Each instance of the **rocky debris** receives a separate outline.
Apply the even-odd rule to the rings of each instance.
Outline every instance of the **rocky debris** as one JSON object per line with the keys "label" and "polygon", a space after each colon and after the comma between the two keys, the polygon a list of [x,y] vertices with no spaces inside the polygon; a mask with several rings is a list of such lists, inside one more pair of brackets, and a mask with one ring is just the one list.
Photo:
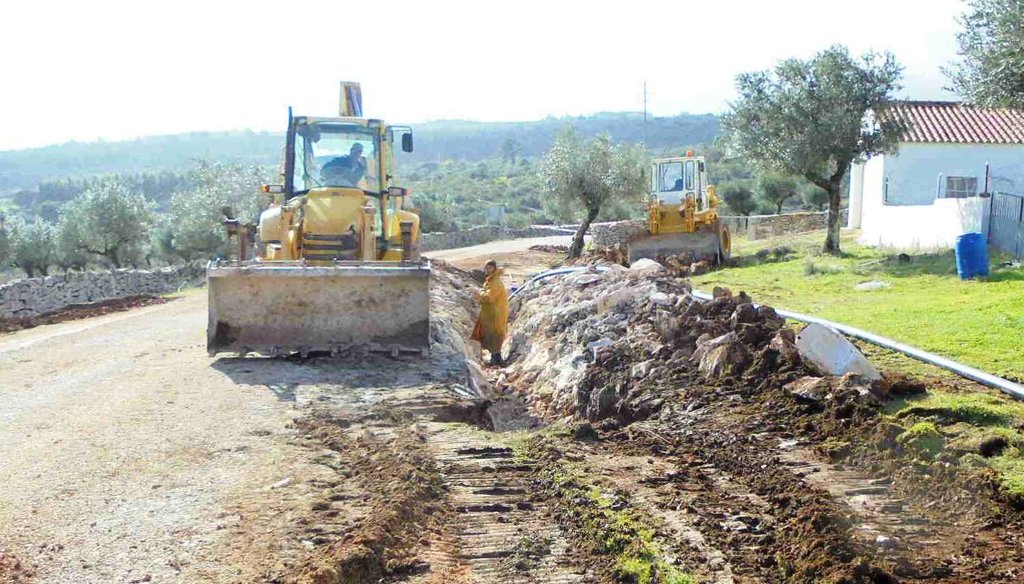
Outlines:
{"label": "rocky debris", "polygon": [[785,321],[769,307],[755,307],[748,295],[716,288],[714,300],[705,303],[691,296],[689,283],[672,275],[662,264],[643,258],[627,269],[612,265],[606,271],[590,270],[548,280],[522,294],[511,330],[510,352],[514,361],[498,384],[498,391],[514,390],[524,395],[536,413],[549,417],[572,417],[593,421],[612,419],[623,424],[656,414],[670,396],[696,383],[717,384],[729,379],[800,369],[800,358],[791,332],[783,328]]}
{"label": "rocky debris", "polygon": [[784,386],[786,390],[799,399],[816,403],[824,400],[831,388],[827,380],[821,377],[805,376]]}
{"label": "rocky debris", "polygon": [[856,347],[840,334],[820,324],[813,323],[808,325],[797,335],[796,345],[801,357],[807,365],[821,374],[826,375],[839,376],[849,373],[856,373],[871,381],[881,381],[881,375]]}

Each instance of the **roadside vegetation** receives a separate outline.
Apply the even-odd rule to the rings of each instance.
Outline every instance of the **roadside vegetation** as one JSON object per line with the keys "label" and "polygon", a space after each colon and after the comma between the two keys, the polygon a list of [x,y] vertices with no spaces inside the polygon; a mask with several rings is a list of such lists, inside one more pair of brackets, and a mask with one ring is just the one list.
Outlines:
{"label": "roadside vegetation", "polygon": [[1000,266],[1001,258],[994,255],[989,278],[962,282],[956,274],[953,250],[905,253],[857,245],[855,232],[843,231],[843,256],[827,256],[819,253],[820,232],[755,241],[736,239],[734,246],[735,261],[732,266],[693,279],[696,288],[707,290],[719,285],[744,290],[763,303],[816,316],[862,328],[1014,380],[1024,380],[1024,363],[1020,360],[1024,337],[1024,314],[1021,287],[1024,280],[1024,267]]}

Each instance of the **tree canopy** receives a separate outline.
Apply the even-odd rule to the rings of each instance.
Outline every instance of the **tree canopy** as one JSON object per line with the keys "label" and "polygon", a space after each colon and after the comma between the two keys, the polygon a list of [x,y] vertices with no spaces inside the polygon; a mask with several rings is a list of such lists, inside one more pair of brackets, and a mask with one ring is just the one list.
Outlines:
{"label": "tree canopy", "polygon": [[717,189],[717,194],[726,204],[731,212],[740,215],[746,216],[750,215],[756,211],[757,206],[752,189],[742,182],[727,182],[720,185]]}
{"label": "tree canopy", "polygon": [[738,98],[722,121],[732,147],[761,170],[803,177],[829,193],[828,233],[823,247],[827,253],[840,254],[839,230],[840,185],[853,161],[894,148],[901,129],[898,122],[888,117],[870,115],[883,110],[900,86],[901,68],[891,54],[869,53],[858,59],[852,58],[845,47],[833,46],[806,60],[788,59],[779,63],[773,70],[740,74],[737,79]]}
{"label": "tree canopy", "polygon": [[89,188],[82,195],[63,206],[60,213],[59,230],[68,234],[60,237],[70,253],[84,252],[104,257],[114,268],[121,268],[125,263],[134,264],[140,259],[138,253],[149,238],[149,229],[154,220],[152,203],[119,181],[111,179]]}
{"label": "tree canopy", "polygon": [[582,214],[582,221],[575,235],[568,254],[569,258],[581,256],[583,246],[583,239],[591,223],[598,215],[603,207],[618,202],[630,202],[639,205],[648,187],[646,172],[648,162],[646,154],[641,147],[614,143],[609,135],[601,135],[590,141],[583,141],[575,128],[569,127],[558,134],[552,147],[545,155],[541,163],[541,172],[548,190],[553,198],[564,207],[572,208],[578,216]]}
{"label": "tree canopy", "polygon": [[797,192],[797,182],[792,177],[769,173],[760,176],[758,180],[758,196],[767,204],[775,207],[775,212],[781,215],[783,205],[787,200],[795,196]]}
{"label": "tree canopy", "polygon": [[967,101],[980,106],[1024,108],[1024,0],[967,0],[968,10],[958,19],[963,29],[957,36],[960,60],[946,71],[954,89]]}
{"label": "tree canopy", "polygon": [[28,277],[33,277],[37,275],[47,276],[49,269],[53,264],[55,229],[52,225],[37,218],[31,222],[20,218],[16,218],[10,221],[10,248],[11,262],[25,272]]}

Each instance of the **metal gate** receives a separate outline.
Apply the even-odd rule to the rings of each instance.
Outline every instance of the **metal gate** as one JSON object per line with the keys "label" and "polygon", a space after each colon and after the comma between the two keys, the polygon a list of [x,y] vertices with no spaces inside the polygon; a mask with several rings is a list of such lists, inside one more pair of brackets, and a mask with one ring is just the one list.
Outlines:
{"label": "metal gate", "polygon": [[1024,257],[1024,197],[1016,195],[996,193],[991,194],[989,232],[989,243],[1000,250],[1018,257]]}

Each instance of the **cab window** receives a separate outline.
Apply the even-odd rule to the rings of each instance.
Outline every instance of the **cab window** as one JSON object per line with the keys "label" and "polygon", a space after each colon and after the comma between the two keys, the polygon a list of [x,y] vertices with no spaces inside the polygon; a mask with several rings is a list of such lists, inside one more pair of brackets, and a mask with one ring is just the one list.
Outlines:
{"label": "cab window", "polygon": [[658,173],[658,191],[662,192],[679,191],[683,189],[683,181],[682,176],[683,170],[683,166],[681,162],[667,162],[661,164]]}

